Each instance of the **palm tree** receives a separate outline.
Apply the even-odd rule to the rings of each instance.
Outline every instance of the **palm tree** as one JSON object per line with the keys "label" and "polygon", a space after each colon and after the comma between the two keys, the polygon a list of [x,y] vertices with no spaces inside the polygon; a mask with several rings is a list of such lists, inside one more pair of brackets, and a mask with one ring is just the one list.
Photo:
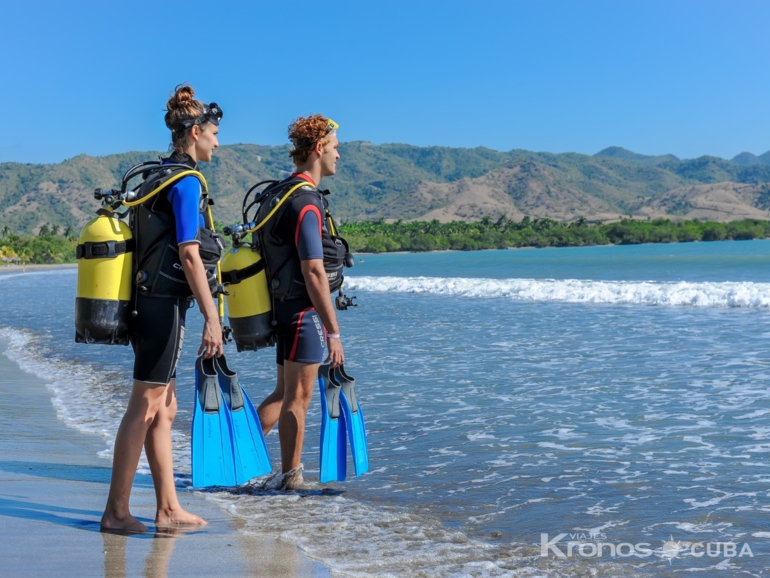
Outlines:
{"label": "palm tree", "polygon": [[38,235],[42,237],[50,234],[50,231],[47,223],[42,225],[39,231]]}
{"label": "palm tree", "polygon": [[71,225],[67,225],[63,233],[63,236],[69,239],[72,235],[72,229]]}
{"label": "palm tree", "polygon": [[51,234],[54,236],[58,236],[59,230],[60,230],[60,226],[58,224],[54,224],[51,228]]}
{"label": "palm tree", "polygon": [[10,230],[8,226],[6,225],[4,225],[2,229],[2,236],[5,238],[7,238],[10,233]]}
{"label": "palm tree", "polygon": [[18,255],[21,261],[22,265],[28,263],[33,260],[33,254],[30,249],[26,248],[25,248]]}

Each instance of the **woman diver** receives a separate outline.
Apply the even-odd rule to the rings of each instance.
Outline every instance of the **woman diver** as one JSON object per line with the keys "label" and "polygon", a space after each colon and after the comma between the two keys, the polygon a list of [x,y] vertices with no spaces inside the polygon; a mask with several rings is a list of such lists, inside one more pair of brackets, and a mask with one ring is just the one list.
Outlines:
{"label": "woman diver", "polygon": [[[155,526],[204,525],[206,521],[182,508],[175,490],[172,453],[171,426],[177,410],[176,385],[176,368],[184,337],[185,315],[192,298],[197,302],[205,320],[199,354],[209,358],[223,355],[222,330],[217,308],[212,297],[216,282],[214,273],[221,249],[211,223],[203,215],[201,181],[194,175],[186,175],[135,209],[132,227],[136,241],[135,257],[138,269],[134,311],[130,326],[130,339],[135,355],[132,392],[115,441],[112,474],[109,495],[101,523],[101,529],[143,532],[148,528],[131,515],[129,508],[130,493],[143,445],[150,466],[157,502]],[[167,103],[165,122],[171,132],[173,153],[162,161],[177,169],[196,170],[197,162],[209,162],[218,145],[217,134],[222,112],[216,104],[206,105],[195,99],[192,87],[181,84]]]}

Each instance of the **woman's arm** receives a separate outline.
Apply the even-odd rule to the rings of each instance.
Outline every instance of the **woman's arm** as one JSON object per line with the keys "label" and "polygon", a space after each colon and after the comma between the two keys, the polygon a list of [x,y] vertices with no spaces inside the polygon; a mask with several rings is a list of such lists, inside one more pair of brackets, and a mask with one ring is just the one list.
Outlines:
{"label": "woman's arm", "polygon": [[205,269],[199,253],[199,244],[195,242],[188,242],[179,245],[179,254],[186,278],[205,320],[201,345],[198,351],[198,355],[203,354],[204,358],[218,357],[224,354],[223,348],[222,330],[216,306],[211,294]]}

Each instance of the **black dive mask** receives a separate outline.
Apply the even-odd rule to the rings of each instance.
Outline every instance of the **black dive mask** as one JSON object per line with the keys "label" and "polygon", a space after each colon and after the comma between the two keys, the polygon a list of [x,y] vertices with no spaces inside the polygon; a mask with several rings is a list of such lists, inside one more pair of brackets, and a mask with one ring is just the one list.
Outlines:
{"label": "black dive mask", "polygon": [[195,125],[199,125],[205,122],[210,122],[215,125],[218,126],[223,116],[223,110],[215,103],[213,102],[207,105],[204,105],[204,113],[200,116],[196,118],[183,121],[180,122],[180,127],[186,129]]}

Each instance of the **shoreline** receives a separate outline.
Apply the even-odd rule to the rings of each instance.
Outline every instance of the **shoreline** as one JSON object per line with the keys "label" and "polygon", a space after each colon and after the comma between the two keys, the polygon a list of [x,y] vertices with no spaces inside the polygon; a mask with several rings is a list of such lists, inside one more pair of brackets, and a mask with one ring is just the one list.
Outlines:
{"label": "shoreline", "polygon": [[[439,249],[423,251],[411,251],[407,250],[374,252],[358,251],[350,252],[354,257],[359,256],[413,254],[452,253],[472,253],[481,251],[532,250],[579,248],[600,247],[618,247],[642,245],[673,245],[695,243],[739,242],[770,240],[770,237],[747,239],[724,239],[709,241],[698,239],[683,241],[630,243],[603,243],[579,245],[517,246],[478,248],[480,249]],[[64,269],[77,269],[77,262],[70,263],[13,265],[0,265],[0,275],[10,273],[20,273]]]}
{"label": "shoreline", "polygon": [[77,268],[77,263],[65,263],[63,264],[38,264],[16,265],[6,265],[0,266],[0,274],[15,273],[23,273],[37,271],[43,271],[61,269]]}
{"label": "shoreline", "polygon": [[136,474],[130,506],[135,516],[150,527],[150,533],[123,535],[99,532],[99,522],[109,487],[111,463],[96,454],[105,448],[100,436],[78,432],[57,419],[46,381],[21,369],[7,354],[7,344],[0,340],[0,370],[4,376],[0,384],[0,545],[5,575],[13,576],[127,576],[126,569],[144,567],[144,576],[184,575],[189,577],[266,575],[284,577],[308,577],[329,576],[330,572],[325,566],[306,557],[295,544],[268,535],[243,532],[244,522],[231,516],[199,492],[178,488],[179,498],[184,508],[201,515],[210,524],[194,530],[158,531],[154,526],[155,496],[150,475]]}

